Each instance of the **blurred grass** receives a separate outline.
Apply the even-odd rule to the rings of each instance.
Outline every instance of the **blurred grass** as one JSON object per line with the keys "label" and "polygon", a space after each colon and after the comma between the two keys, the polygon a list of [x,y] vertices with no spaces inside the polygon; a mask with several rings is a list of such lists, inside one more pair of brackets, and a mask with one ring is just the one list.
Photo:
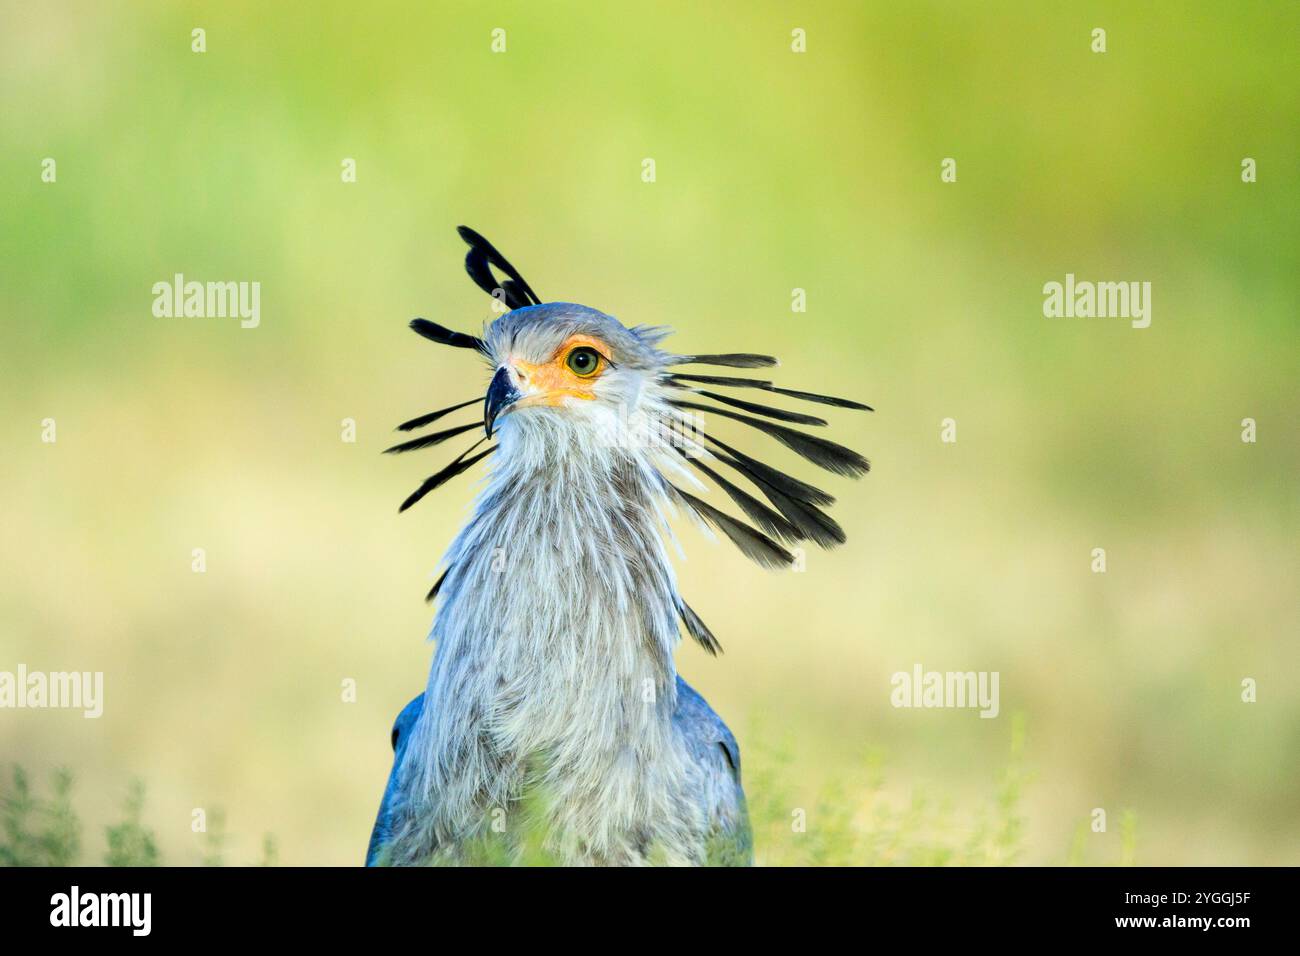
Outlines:
{"label": "blurred grass", "polygon": [[[788,742],[750,754],[752,771],[749,781],[751,818],[755,828],[756,862],[767,865],[828,866],[995,866],[1019,863],[1025,852],[1024,796],[1031,776],[1025,765],[1025,721],[1022,714],[1011,719],[1009,749],[990,794],[975,801],[966,796],[959,805],[949,794],[937,798],[918,787],[894,794],[886,791],[885,755],[878,748],[867,751],[860,765],[825,784],[810,805],[802,806],[793,788],[792,745]],[[1074,858],[1043,861],[1084,863],[1082,846]]]}
{"label": "blurred grass", "polygon": [[[1025,723],[1021,715],[1012,720],[1009,753],[991,800],[958,814],[951,799],[935,801],[915,791],[901,807],[883,793],[882,754],[873,750],[864,762],[857,780],[836,780],[824,786],[811,808],[799,807],[791,785],[791,761],[788,746],[760,749],[751,781],[750,817],[755,837],[755,861],[761,865],[802,866],[994,866],[1015,864],[1024,853],[1023,795],[1030,776],[1024,765]],[[48,799],[35,794],[23,769],[14,767],[11,786],[0,789],[0,866],[67,866],[81,862],[81,825],[72,803],[72,775],[66,769],[54,772]],[[459,864],[478,866],[552,866],[561,863],[546,847],[536,793],[509,814],[511,829],[499,833],[495,826],[484,826],[483,835],[463,846]],[[161,863],[154,832],[143,823],[144,787],[139,781],[131,782],[122,821],[106,828],[107,866],[155,866]],[[222,866],[225,862],[225,814],[218,810],[212,813],[199,850],[203,866]],[[1136,858],[1136,818],[1130,810],[1120,815],[1118,865],[1134,865]],[[1070,865],[1088,864],[1088,844],[1102,835],[1091,834],[1086,821],[1079,824],[1064,862]],[[277,859],[274,839],[264,837],[261,865],[274,865]]]}
{"label": "blurred grass", "polygon": [[[0,782],[0,866],[84,866],[81,820],[73,802],[73,773],[66,768],[59,768],[51,776],[49,797],[43,797],[34,789],[26,772],[15,765],[8,783]],[[145,821],[145,786],[140,780],[134,780],[129,783],[120,821],[105,827],[103,864],[112,867],[157,866],[162,863],[155,832]],[[211,823],[203,834],[202,863],[207,866],[223,866],[226,862],[224,851],[224,815],[218,810],[211,815]],[[274,865],[277,859],[275,840],[268,834],[263,840],[260,866]]]}
{"label": "blurred grass", "polygon": [[[1090,807],[1131,808],[1141,821],[1143,863],[1300,862],[1300,709],[1297,578],[1300,191],[1297,187],[1300,8],[1276,4],[976,4],[659,5],[626,13],[582,4],[319,4],[307,10],[239,3],[0,3],[4,150],[0,152],[0,431],[5,525],[0,544],[0,668],[104,670],[106,714],[3,711],[0,756],[44,773],[67,763],[82,782],[88,828],[117,823],[124,774],[147,779],[159,855],[178,861],[190,848],[189,807],[224,805],[232,834],[275,832],[286,861],[359,863],[388,766],[391,717],[426,681],[429,612],[419,598],[472,493],[465,481],[398,521],[395,504],[438,463],[380,459],[393,423],[476,393],[483,371],[405,331],[414,314],[470,330],[490,313],[464,274],[453,225],[466,221],[497,241],[545,298],[578,299],[632,322],[671,323],[679,351],[764,350],[782,356],[781,382],[867,400],[875,416],[835,415],[834,437],[869,454],[876,468],[860,485],[829,481],[850,543],[832,554],[810,553],[805,575],[767,576],[684,528],[683,592],[728,649],[719,662],[683,647],[680,668],[741,735],[751,799],[763,800],[756,752],[787,739],[790,799],[811,810],[825,788],[858,774],[867,740],[893,755],[884,798],[903,815],[913,793],[943,793],[956,815],[984,804],[990,769],[1004,760],[1007,720],[890,708],[888,675],[912,667],[1001,671],[1004,713],[1025,712],[1032,728],[1018,860],[1055,863]],[[1154,324],[1043,320],[1040,288],[1065,274],[1153,282]],[[174,275],[263,282],[263,326],[151,317],[151,284]],[[509,53],[488,52],[492,27],[508,28]],[[1108,28],[1109,53],[1090,54],[1088,32]],[[1090,574],[1089,551],[1107,547],[1109,573]],[[1259,183],[1238,181],[1243,155],[1258,159]],[[791,27],[808,30],[808,54],[789,53]],[[958,158],[958,183],[938,182],[942,157]],[[342,157],[358,158],[358,183],[339,183]],[[939,421],[957,418],[958,444],[939,443]],[[791,288],[808,289],[808,313],[790,314]],[[1238,701],[1245,676],[1260,681],[1259,703]],[[1237,439],[1245,416],[1259,421],[1258,445]],[[208,29],[208,53],[189,52],[190,29]],[[58,184],[39,182],[44,156],[58,159]],[[43,418],[58,420],[58,444],[39,442]],[[192,548],[208,550],[208,573],[190,573]],[[338,440],[343,417],[359,423],[356,445]],[[639,182],[644,156],[657,158],[658,182]],[[226,851],[248,860],[258,847],[232,839]],[[357,703],[340,699],[345,678],[357,680]]]}

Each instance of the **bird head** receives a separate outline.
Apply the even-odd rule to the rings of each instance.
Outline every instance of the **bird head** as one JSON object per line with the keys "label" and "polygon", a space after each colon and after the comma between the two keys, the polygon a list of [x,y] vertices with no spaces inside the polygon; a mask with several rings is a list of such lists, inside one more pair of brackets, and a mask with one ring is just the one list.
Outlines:
{"label": "bird head", "polygon": [[484,425],[487,437],[504,427],[552,432],[561,427],[609,437],[639,409],[642,397],[654,388],[665,357],[654,346],[658,333],[626,328],[615,318],[585,306],[565,303],[550,303],[519,308],[494,320],[484,336],[484,350],[494,372],[485,398]]}
{"label": "bird head", "polygon": [[[796,558],[783,546],[809,540],[826,549],[845,542],[844,530],[822,510],[835,500],[828,493],[730,445],[699,427],[700,414],[749,426],[813,464],[838,475],[855,478],[869,471],[869,461],[851,449],[789,425],[825,427],[827,420],[802,412],[735,397],[734,390],[837,408],[872,410],[852,400],[780,387],[768,379],[676,371],[680,366],[703,365],[755,370],[777,365],[775,357],[754,353],[674,354],[659,347],[670,331],[662,327],[628,326],[595,308],[563,302],[543,303],[519,272],[482,236],[463,225],[458,231],[469,247],[465,264],[469,276],[505,309],[478,338],[417,317],[411,328],[432,342],[475,351],[489,363],[490,381],[485,394],[399,424],[399,431],[420,430],[449,414],[481,404],[482,419],[408,440],[386,450],[397,454],[433,446],[481,428],[483,435],[449,464],[423,482],[401,505],[402,512],[497,449],[510,459],[553,460],[556,453],[582,453],[594,466],[607,465],[621,454],[634,454],[640,471],[651,476],[656,493],[722,533],[757,564],[773,568],[792,565]],[[681,480],[703,493],[709,480],[752,521],[752,526],[680,487]],[[678,609],[691,635],[712,652],[718,643],[684,602]],[[748,491],[720,472],[724,467],[751,486]],[[442,579],[427,596],[434,599]]]}

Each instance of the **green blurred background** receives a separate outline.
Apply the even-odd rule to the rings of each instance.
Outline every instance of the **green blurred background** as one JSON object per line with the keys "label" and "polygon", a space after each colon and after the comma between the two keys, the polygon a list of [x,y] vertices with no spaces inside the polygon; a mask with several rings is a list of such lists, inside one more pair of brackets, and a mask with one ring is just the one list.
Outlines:
{"label": "green blurred background", "polygon": [[[1088,835],[1090,863],[1117,857],[1117,815],[1134,814],[1138,863],[1300,863],[1300,708],[1297,587],[1300,174],[1300,7],[1290,3],[1012,4],[362,4],[4,3],[0,38],[3,264],[0,669],[104,670],[106,713],[0,711],[0,761],[73,769],[90,828],[114,817],[130,777],[146,781],[149,820],[170,863],[197,860],[190,809],[224,807],[234,857],[255,858],[262,832],[275,834],[284,863],[359,863],[388,766],[391,718],[425,683],[431,610],[420,600],[473,492],[466,478],[400,518],[396,504],[449,454],[381,458],[397,421],[474,395],[484,372],[468,355],[428,345],[405,328],[416,314],[471,332],[492,313],[463,271],[455,224],[470,223],[502,247],[544,298],[582,301],[633,323],[672,324],[678,351],[768,350],[783,357],[779,383],[864,399],[877,413],[833,412],[833,436],[870,455],[876,468],[859,484],[827,478],[850,543],[808,556],[807,574],[774,575],[684,529],[683,592],[727,648],[717,661],[683,644],[678,665],[739,733],[753,792],[770,750],[785,749],[791,802],[802,805],[838,781],[852,801],[866,753],[884,753],[889,800],[925,792],[962,810],[987,798],[1005,761],[1014,713],[1026,721],[1023,861],[1057,863],[1094,806],[1109,810],[1110,833]],[[891,708],[889,676],[918,662],[933,670],[999,670],[1002,716]],[[193,279],[262,282],[261,327],[243,331],[235,319],[153,318],[151,286],[180,272]],[[1153,323],[1042,317],[1043,283],[1078,278],[1152,282]],[[1090,572],[1092,548],[1107,549],[1109,572]],[[940,183],[942,158],[957,159],[958,182]],[[1258,703],[1240,702],[1244,677],[1259,681]],[[1240,441],[1242,418],[1258,420],[1258,443]],[[1258,162],[1258,183],[1240,181],[1242,157]],[[57,183],[41,183],[42,158],[57,159]],[[1107,53],[1090,51],[1092,28],[1107,29]],[[791,314],[794,287],[807,289],[807,313]],[[44,418],[57,419],[57,444],[39,440]],[[191,53],[192,28],[206,29],[207,53]],[[343,158],[356,158],[357,183],[340,181]],[[807,53],[791,52],[791,29],[807,31]],[[357,420],[356,444],[340,441],[342,419]],[[958,421],[958,442],[939,441],[946,417]],[[506,53],[489,50],[494,27],[506,29]],[[207,573],[190,571],[196,547],[207,549]],[[771,443],[722,428],[752,451]],[[657,182],[641,181],[643,158],[656,159]],[[760,860],[789,856],[760,840]]]}

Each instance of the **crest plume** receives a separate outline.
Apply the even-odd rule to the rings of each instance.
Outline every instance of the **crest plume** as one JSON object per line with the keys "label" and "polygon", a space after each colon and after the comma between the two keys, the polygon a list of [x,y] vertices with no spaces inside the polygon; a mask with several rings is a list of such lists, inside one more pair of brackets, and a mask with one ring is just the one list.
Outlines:
{"label": "crest plume", "polygon": [[[823,510],[835,502],[833,496],[705,433],[692,454],[676,450],[735,505],[752,525],[663,480],[664,492],[699,520],[717,529],[751,560],[768,569],[789,566],[794,557],[780,544],[810,541],[826,549],[845,543],[845,530]],[[683,422],[693,412],[704,412],[743,424],[774,440],[818,467],[854,479],[869,471],[870,462],[850,448],[789,426],[827,427],[826,418],[731,396],[725,390],[744,389],[831,408],[870,411],[872,407],[853,400],[782,387],[767,379],[677,372],[675,367],[694,364],[746,369],[770,368],[779,364],[774,356],[749,352],[674,355],[655,351],[657,367],[647,371],[647,387],[658,386],[657,405],[664,415]],[[464,269],[477,286],[513,310],[543,305],[540,298],[515,266],[485,237],[465,225],[457,231],[468,247]],[[423,483],[401,505],[402,512],[494,451],[495,443],[472,455],[479,446],[495,437],[488,433]],[[411,329],[430,341],[491,356],[490,348],[483,338],[451,330],[421,317],[411,321]],[[473,421],[405,441],[386,450],[391,453],[411,452],[431,447],[485,425],[481,414]],[[687,632],[712,654],[721,649],[716,639],[695,613],[682,601],[678,611]],[[480,406],[484,395],[410,419],[397,427],[405,432],[421,429],[459,410]],[[627,331],[652,349],[669,330],[640,327]],[[732,470],[752,487],[753,494],[719,472],[719,466]],[[434,600],[444,579],[440,578],[427,597]]]}

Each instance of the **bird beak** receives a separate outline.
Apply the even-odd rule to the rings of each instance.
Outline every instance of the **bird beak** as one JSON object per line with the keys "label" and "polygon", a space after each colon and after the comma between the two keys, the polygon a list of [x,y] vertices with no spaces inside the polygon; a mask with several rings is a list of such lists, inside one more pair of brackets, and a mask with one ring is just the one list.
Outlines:
{"label": "bird beak", "polygon": [[521,398],[522,394],[514,383],[509,369],[504,366],[497,370],[490,384],[485,400],[484,422],[487,438],[492,436],[496,419]]}

